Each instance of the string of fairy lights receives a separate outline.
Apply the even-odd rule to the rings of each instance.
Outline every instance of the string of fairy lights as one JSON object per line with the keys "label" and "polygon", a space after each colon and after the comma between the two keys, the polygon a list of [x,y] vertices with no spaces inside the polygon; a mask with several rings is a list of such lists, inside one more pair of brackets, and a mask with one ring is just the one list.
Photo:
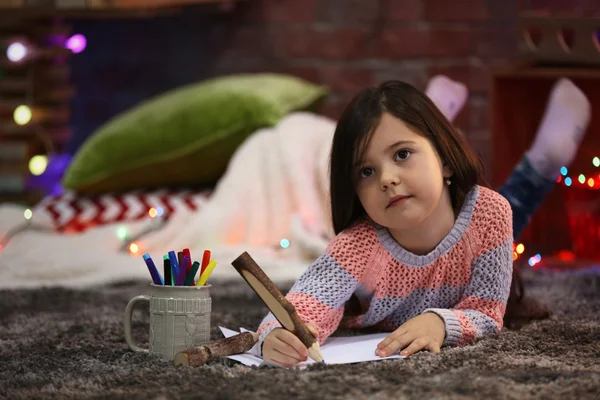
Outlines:
{"label": "string of fairy lights", "polygon": [[163,207],[151,207],[148,211],[148,216],[152,219],[152,223],[145,229],[140,232],[136,235],[130,236],[127,226],[123,225],[119,226],[116,231],[117,236],[122,242],[120,250],[124,252],[128,251],[132,256],[135,256],[143,253],[139,240],[144,236],[163,227],[168,222],[169,214],[164,212]]}
{"label": "string of fairy lights", "polygon": [[[569,174],[569,170],[566,166],[562,166],[560,170],[560,174],[557,179],[557,183],[561,183],[568,187],[573,186],[577,186],[595,190],[600,190],[600,172],[594,173],[591,175],[586,176],[586,175],[582,173],[578,174]],[[593,157],[592,161],[592,165],[597,168],[600,168],[600,157]],[[573,177],[577,176],[577,179],[571,178]]]}
{"label": "string of fairy lights", "polygon": [[[566,187],[570,187],[578,189],[595,190],[600,190],[600,171],[589,174],[579,173],[569,173],[569,169],[565,166],[560,167],[560,175],[557,177],[556,182]],[[515,243],[513,246],[513,258],[516,262],[525,252],[525,247],[523,243]],[[539,253],[529,257],[527,261],[530,266],[533,267],[541,262],[542,258]],[[571,259],[575,256],[570,252],[563,251],[559,256],[567,261]],[[591,163],[595,168],[600,168],[600,157],[596,156],[592,158]]]}
{"label": "string of fairy lights", "polygon": [[[160,230],[169,220],[169,214],[164,211],[162,207],[151,207],[148,211],[148,216],[152,221],[146,228],[134,235],[131,235],[127,226],[123,224],[117,227],[116,232],[116,236],[122,242],[118,251],[129,252],[133,257],[142,254],[143,250],[139,240],[146,235],[154,231]],[[20,233],[28,230],[50,232],[54,232],[54,228],[44,224],[37,223],[33,223],[33,211],[28,208],[24,210],[25,222],[8,231],[4,236],[0,238],[0,253],[10,240]]]}
{"label": "string of fairy lights", "polygon": [[[16,107],[13,113],[13,119],[15,123],[20,126],[25,126],[33,122],[36,113],[41,113],[41,111],[35,107],[35,88],[33,82],[33,77],[35,65],[32,61],[36,59],[40,53],[40,49],[25,38],[16,38],[18,39],[8,40],[9,44],[6,48],[6,58],[11,62],[15,64],[27,64],[28,71],[27,78],[28,83],[23,104]],[[37,137],[42,141],[46,154],[36,154],[29,160],[28,165],[29,170],[32,175],[38,176],[44,173],[48,164],[48,154],[53,153],[53,145],[47,134],[39,124],[33,124],[34,131]],[[63,46],[75,53],[80,53],[87,47],[87,41],[84,35],[80,34],[75,34],[64,40]],[[0,79],[6,78],[4,72],[0,70]]]}
{"label": "string of fairy lights", "polygon": [[[27,82],[23,103],[17,106],[12,114],[14,123],[20,126],[30,125],[35,135],[41,142],[46,154],[37,154],[32,156],[28,163],[29,172],[35,176],[43,175],[48,165],[48,155],[53,153],[54,149],[51,138],[40,124],[34,123],[36,114],[41,112],[35,105],[36,96],[34,83],[35,61],[39,56],[42,50],[25,38],[20,37],[2,41],[0,45],[6,48],[5,55],[7,60],[17,66],[26,64],[27,70],[26,76]],[[12,237],[26,230],[43,231],[54,231],[45,225],[32,223],[33,212],[29,208],[24,210],[24,216],[25,222],[13,228],[0,238],[0,253]],[[76,34],[65,39],[62,45],[74,53],[80,53],[87,47],[87,41],[84,35]],[[0,80],[7,79],[7,75],[0,64]]]}

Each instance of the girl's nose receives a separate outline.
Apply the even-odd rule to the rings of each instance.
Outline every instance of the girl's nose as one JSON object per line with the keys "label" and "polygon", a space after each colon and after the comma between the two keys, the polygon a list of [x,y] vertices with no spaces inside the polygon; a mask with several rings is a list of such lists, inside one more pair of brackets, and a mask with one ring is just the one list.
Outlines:
{"label": "girl's nose", "polygon": [[400,181],[399,177],[394,174],[387,172],[389,173],[386,173],[382,174],[380,181],[381,185],[381,189],[385,191],[386,190],[391,187],[396,186],[400,183]]}

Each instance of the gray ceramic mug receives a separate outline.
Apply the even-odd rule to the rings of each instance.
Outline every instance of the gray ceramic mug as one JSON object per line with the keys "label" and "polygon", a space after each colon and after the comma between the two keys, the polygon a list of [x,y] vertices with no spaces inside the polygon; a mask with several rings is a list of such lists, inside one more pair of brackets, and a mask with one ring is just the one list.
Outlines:
{"label": "gray ceramic mug", "polygon": [[[131,299],[126,308],[124,318],[124,328],[126,342],[133,351],[140,352],[148,352],[161,354],[165,359],[172,360],[175,354],[181,351],[209,342],[210,334],[211,299],[209,290],[212,285],[200,286],[163,286],[150,283],[150,296],[144,295],[137,296]],[[143,301],[148,301],[150,306],[149,350],[141,348],[133,342],[131,330],[132,313],[136,304]]]}

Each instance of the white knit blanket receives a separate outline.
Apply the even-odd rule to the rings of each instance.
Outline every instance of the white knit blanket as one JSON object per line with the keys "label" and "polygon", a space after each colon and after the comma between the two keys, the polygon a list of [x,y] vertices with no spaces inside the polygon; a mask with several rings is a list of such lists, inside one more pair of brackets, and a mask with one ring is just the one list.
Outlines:
{"label": "white knit blanket", "polygon": [[[158,265],[162,264],[162,254],[187,247],[195,254],[201,254],[204,249],[210,249],[219,266],[213,271],[213,277],[241,278],[229,263],[244,251],[248,251],[275,282],[295,279],[324,249],[332,235],[328,202],[328,159],[335,123],[327,118],[308,113],[294,113],[287,116],[275,127],[258,130],[241,145],[232,158],[227,170],[209,200],[196,212],[179,212],[173,215],[165,226],[138,241],[140,255],[148,251]],[[13,237],[0,252],[0,287],[16,287],[63,286],[82,287],[127,279],[150,278],[142,257],[132,257],[128,252],[118,251],[122,244],[116,234],[118,227],[126,226],[131,237],[155,222],[149,219],[144,221],[104,225],[76,235],[67,235],[43,231],[27,230]],[[24,222],[22,207],[6,204],[0,206],[0,235],[4,235],[11,229]],[[36,214],[34,209],[33,224],[51,227],[51,222]]]}
{"label": "white knit blanket", "polygon": [[181,213],[175,214],[168,226],[143,241],[145,248],[160,250],[176,247],[205,247],[246,245],[256,247],[280,248],[281,239],[290,240],[290,253],[301,249],[297,246],[306,247],[327,232],[329,216],[327,209],[327,186],[328,157],[335,125],[332,121],[323,117],[307,113],[293,113],[284,118],[276,127],[259,130],[240,146],[232,158],[226,172],[219,182],[207,204],[198,212],[188,215]]}

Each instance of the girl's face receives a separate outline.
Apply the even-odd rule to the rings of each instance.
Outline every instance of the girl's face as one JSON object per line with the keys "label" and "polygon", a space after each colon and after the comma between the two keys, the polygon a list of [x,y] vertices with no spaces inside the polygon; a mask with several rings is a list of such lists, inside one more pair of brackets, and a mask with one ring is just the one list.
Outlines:
{"label": "girl's face", "polygon": [[448,212],[452,212],[451,202],[441,200],[444,195],[447,201],[450,196],[448,188],[444,181],[452,175],[451,171],[444,166],[435,148],[427,138],[416,133],[403,122],[388,113],[383,113],[379,126],[374,131],[365,155],[364,164],[357,167],[357,194],[368,216],[375,222],[391,230],[415,229],[430,217],[437,219]]}

